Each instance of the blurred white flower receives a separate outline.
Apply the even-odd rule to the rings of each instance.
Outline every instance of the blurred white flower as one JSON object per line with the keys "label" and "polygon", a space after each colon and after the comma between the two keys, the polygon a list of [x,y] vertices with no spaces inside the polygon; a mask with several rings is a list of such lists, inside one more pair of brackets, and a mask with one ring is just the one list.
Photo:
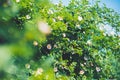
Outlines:
{"label": "blurred white flower", "polygon": [[66,37],[66,34],[65,33],[61,34],[64,36],[62,37]]}
{"label": "blurred white flower", "polygon": [[85,73],[84,70],[80,70],[79,74],[83,75]]}
{"label": "blurred white flower", "polygon": [[57,72],[58,70],[56,66],[54,69],[54,72]]}
{"label": "blurred white flower", "polygon": [[83,31],[83,34],[85,34],[85,31]]}
{"label": "blurred white flower", "polygon": [[58,20],[62,20],[64,19],[60,16],[58,16]]}
{"label": "blurred white flower", "polygon": [[78,24],[75,26],[79,29],[81,29],[80,25]]}
{"label": "blurred white flower", "polygon": [[86,44],[91,45],[92,45],[92,41],[90,40],[88,40]]}
{"label": "blurred white flower", "polygon": [[55,43],[54,46],[56,49],[58,47]]}
{"label": "blurred white flower", "polygon": [[20,0],[16,0],[17,3],[21,1]]}
{"label": "blurred white flower", "polygon": [[85,65],[86,65],[85,61],[84,64]]}
{"label": "blurred white flower", "polygon": [[84,19],[80,16],[78,16],[78,20],[80,21]]}
{"label": "blurred white flower", "polygon": [[35,71],[35,76],[42,75],[43,71],[43,69],[42,68],[38,68],[36,72]]}
{"label": "blurred white flower", "polygon": [[79,23],[78,25],[77,23],[76,27],[80,27]]}
{"label": "blurred white flower", "polygon": [[26,19],[30,19],[31,18],[30,15],[26,15]]}
{"label": "blurred white flower", "polygon": [[51,44],[48,44],[47,47],[47,49],[51,49],[52,48]]}
{"label": "blurred white flower", "polygon": [[28,70],[30,68],[30,64],[25,64],[25,66]]}
{"label": "blurred white flower", "polygon": [[96,67],[96,71],[99,72],[100,70],[100,68],[98,67]]}
{"label": "blurred white flower", "polygon": [[36,42],[35,40],[33,43],[34,46],[37,46],[38,44],[37,40]]}
{"label": "blurred white flower", "polygon": [[89,59],[85,56],[84,55],[84,60],[88,60]]}
{"label": "blurred white flower", "polygon": [[50,34],[51,32],[50,26],[46,23],[44,22],[39,22],[38,25],[39,32],[40,31],[45,34]]}

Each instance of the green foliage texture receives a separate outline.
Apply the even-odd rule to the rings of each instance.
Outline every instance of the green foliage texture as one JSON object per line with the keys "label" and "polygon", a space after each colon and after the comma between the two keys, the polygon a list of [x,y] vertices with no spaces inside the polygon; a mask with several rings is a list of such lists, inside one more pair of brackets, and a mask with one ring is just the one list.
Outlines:
{"label": "green foliage texture", "polygon": [[[98,1],[93,1],[93,2],[86,0],[71,0],[69,4],[65,7],[60,1],[58,4],[54,4],[47,0],[0,0],[0,80],[113,80],[120,80],[120,35],[118,34],[120,31],[120,15],[113,10],[104,6],[106,5],[100,6]],[[47,26],[47,32],[41,32],[40,28],[41,23],[43,28]],[[109,30],[110,27],[112,30]],[[108,26],[109,24],[109,27],[105,27]]]}

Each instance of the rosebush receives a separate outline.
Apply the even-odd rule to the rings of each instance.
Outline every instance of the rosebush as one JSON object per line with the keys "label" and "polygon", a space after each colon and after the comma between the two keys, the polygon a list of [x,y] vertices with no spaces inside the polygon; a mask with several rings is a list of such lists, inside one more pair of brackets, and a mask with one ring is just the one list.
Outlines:
{"label": "rosebush", "polygon": [[48,0],[1,0],[0,3],[0,79],[3,80],[58,80],[91,80],[98,79],[102,80],[111,79],[119,80],[120,70],[119,71],[120,65],[120,54],[119,56],[120,50],[120,37],[119,33],[120,29],[120,15],[113,10],[104,6],[106,5],[100,6],[98,1],[93,2],[86,0],[71,0],[69,4],[65,7],[61,2],[57,4],[53,4]]}

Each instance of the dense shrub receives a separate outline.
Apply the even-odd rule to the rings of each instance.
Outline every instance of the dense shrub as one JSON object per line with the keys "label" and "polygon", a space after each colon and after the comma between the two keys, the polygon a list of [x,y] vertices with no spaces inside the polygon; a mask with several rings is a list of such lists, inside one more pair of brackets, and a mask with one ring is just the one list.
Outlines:
{"label": "dense shrub", "polygon": [[120,30],[120,18],[119,14],[108,8],[104,5],[99,7],[99,1],[92,2],[87,0],[71,0],[68,6],[64,6],[61,2],[57,4],[53,4],[47,0],[1,0],[0,3],[0,79],[3,80],[42,80],[89,80],[98,79],[102,80],[111,79],[119,80],[120,70],[119,71],[120,65],[119,63],[120,59],[120,35],[118,34]]}

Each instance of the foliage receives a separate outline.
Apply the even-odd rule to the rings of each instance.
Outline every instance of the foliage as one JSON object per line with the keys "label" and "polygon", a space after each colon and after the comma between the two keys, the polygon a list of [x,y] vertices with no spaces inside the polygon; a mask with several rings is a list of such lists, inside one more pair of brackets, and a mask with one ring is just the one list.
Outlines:
{"label": "foliage", "polygon": [[108,8],[104,5],[99,7],[99,1],[94,1],[94,4],[87,0],[71,0],[68,6],[64,6],[61,2],[57,4],[53,4],[48,0],[1,0],[0,5],[0,25],[1,23],[0,30],[0,79],[3,80],[42,80],[87,80],[98,79],[102,80],[109,79],[115,79],[119,80],[120,70],[119,71],[120,65],[120,54],[119,56],[120,50],[120,35],[117,34],[120,30],[120,15],[112,10]]}

